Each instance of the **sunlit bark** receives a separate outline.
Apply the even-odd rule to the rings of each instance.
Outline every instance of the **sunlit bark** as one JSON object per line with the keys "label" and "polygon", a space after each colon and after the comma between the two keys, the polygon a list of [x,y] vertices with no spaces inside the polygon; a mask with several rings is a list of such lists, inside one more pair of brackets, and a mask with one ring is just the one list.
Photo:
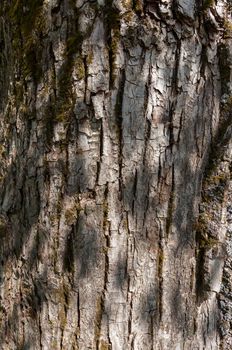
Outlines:
{"label": "sunlit bark", "polygon": [[232,25],[229,1],[151,0],[100,0],[96,1],[48,0],[2,0],[0,6],[0,163],[0,260],[1,301],[0,308],[0,343],[3,350],[24,349],[64,350],[79,349],[117,350],[232,349],[231,318],[231,169],[231,78],[232,56],[231,47]]}

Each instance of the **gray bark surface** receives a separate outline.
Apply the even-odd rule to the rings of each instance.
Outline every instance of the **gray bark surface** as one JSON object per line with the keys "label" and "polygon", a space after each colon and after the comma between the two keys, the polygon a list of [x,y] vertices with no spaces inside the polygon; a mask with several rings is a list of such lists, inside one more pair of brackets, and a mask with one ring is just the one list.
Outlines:
{"label": "gray bark surface", "polygon": [[95,350],[228,350],[232,349],[232,204],[231,159],[232,153],[231,126],[232,88],[232,25],[230,1],[150,0],[100,0],[96,1],[72,0],[2,0],[0,6],[0,283],[0,349],[7,350]]}

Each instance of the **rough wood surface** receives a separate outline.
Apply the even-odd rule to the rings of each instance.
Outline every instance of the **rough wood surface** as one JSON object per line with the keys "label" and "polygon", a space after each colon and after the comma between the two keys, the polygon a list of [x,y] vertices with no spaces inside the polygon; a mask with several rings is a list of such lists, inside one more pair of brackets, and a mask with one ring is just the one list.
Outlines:
{"label": "rough wood surface", "polygon": [[88,349],[107,350],[230,350],[232,346],[231,316],[232,210],[231,156],[232,26],[230,1],[156,0],[100,0],[96,1],[72,0],[2,0],[0,6],[0,300],[0,348],[4,350],[84,350]]}

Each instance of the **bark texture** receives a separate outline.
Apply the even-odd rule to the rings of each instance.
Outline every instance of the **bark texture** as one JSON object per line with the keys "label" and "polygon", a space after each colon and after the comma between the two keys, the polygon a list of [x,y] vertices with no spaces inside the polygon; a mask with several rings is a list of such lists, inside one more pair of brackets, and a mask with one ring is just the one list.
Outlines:
{"label": "bark texture", "polygon": [[84,350],[88,349],[107,350],[195,350],[230,350],[232,346],[232,270],[232,185],[231,181],[232,129],[231,109],[232,105],[232,40],[231,1],[214,0],[104,0],[92,1],[76,0],[2,0],[0,6],[0,248],[0,347],[4,350]]}

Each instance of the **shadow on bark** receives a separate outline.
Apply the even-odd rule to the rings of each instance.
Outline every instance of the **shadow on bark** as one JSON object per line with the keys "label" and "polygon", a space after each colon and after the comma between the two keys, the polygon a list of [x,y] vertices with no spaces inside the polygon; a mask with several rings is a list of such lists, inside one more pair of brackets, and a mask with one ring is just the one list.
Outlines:
{"label": "shadow on bark", "polygon": [[[101,121],[95,120],[93,107],[82,104],[77,105],[78,118],[73,112],[75,97],[72,93],[72,83],[71,78],[74,65],[73,57],[80,50],[81,38],[72,34],[78,29],[74,26],[67,41],[67,59],[60,69],[58,91],[51,91],[48,102],[44,109],[44,129],[43,145],[38,146],[38,151],[30,156],[28,152],[30,141],[31,120],[27,121],[26,131],[17,136],[25,145],[23,154],[16,150],[16,157],[7,170],[1,188],[1,205],[5,232],[1,235],[3,242],[2,249],[0,280],[4,282],[5,267],[9,264],[21,265],[23,271],[16,273],[16,277],[26,283],[28,276],[42,263],[42,273],[38,273],[33,279],[28,282],[29,286],[21,297],[21,309],[28,313],[28,317],[38,323],[38,316],[41,312],[43,304],[47,302],[47,295],[52,294],[55,289],[47,279],[47,263],[41,260],[49,240],[49,230],[44,229],[41,214],[41,195],[50,182],[51,173],[63,173],[63,183],[59,190],[62,199],[66,196],[74,196],[85,193],[89,199],[94,199],[95,193],[94,185],[89,184],[87,158],[78,141],[81,126],[86,122],[90,123],[92,131],[101,131]],[[193,208],[196,194],[199,194],[198,184],[200,180],[192,168],[190,161],[186,159],[182,168],[185,178],[185,184],[177,185],[175,179],[175,161],[173,139],[172,108],[164,114],[160,122],[169,124],[167,131],[170,140],[169,155],[172,159],[171,164],[164,163],[157,170],[147,165],[146,153],[150,143],[150,122],[145,122],[143,158],[139,160],[140,165],[135,167],[128,178],[123,183],[123,153],[119,154],[122,196],[121,203],[133,219],[138,217],[137,230],[133,233],[136,249],[143,242],[146,251],[151,252],[157,259],[157,270],[153,272],[156,285],[150,288],[139,303],[142,322],[148,323],[152,333],[156,324],[157,329],[162,316],[162,279],[164,258],[160,243],[169,240],[175,230],[177,231],[177,239],[174,249],[174,255],[177,260],[188,249],[195,249],[195,238],[193,232],[195,212]],[[70,284],[64,294],[67,300],[75,279],[79,282],[91,277],[92,272],[98,267],[98,262],[103,253],[103,240],[95,228],[83,223],[88,215],[85,208],[77,208],[78,216],[68,228],[65,236],[61,271],[57,272],[57,276],[70,275]],[[38,188],[38,173],[31,174],[31,168],[39,169],[41,153],[44,158],[51,150],[54,145],[62,152],[71,142],[78,147],[77,157],[71,160],[66,157],[66,162],[43,165],[40,188]],[[181,305],[186,305],[181,294],[179,285],[170,293],[173,327],[179,328],[184,323],[185,311]],[[116,290],[124,290],[130,283],[131,273],[128,269],[127,260],[123,258],[117,261],[114,275]],[[120,142],[120,152],[123,152],[122,107],[124,91],[120,91],[117,102],[117,118]],[[9,330],[14,330],[17,326],[18,319],[17,302],[15,302],[13,313],[8,315],[8,322],[1,332],[5,336]],[[161,235],[159,227],[159,218],[155,208],[162,202],[167,204],[167,215],[162,219],[164,223],[162,228],[165,233]],[[66,135],[64,141],[54,142],[54,126],[60,122],[64,123]],[[150,192],[150,185],[157,177],[157,198]],[[62,213],[62,205],[57,203],[55,210],[56,220]],[[32,345],[26,341],[21,349],[30,349]],[[102,225],[107,212],[107,208],[102,209]],[[185,124],[184,137],[188,139],[188,126]],[[190,194],[188,186],[194,179],[195,182]],[[186,152],[189,156],[197,150],[189,148]],[[154,218],[148,222],[148,214],[154,214]],[[110,310],[102,309],[110,319]],[[25,258],[24,251],[29,244],[29,251]],[[152,223],[156,228],[148,234]],[[33,231],[38,222],[42,227]],[[185,209],[186,203],[189,209],[187,215]],[[111,85],[114,76],[111,71]],[[165,189],[163,198],[159,195]],[[77,46],[73,52],[73,44]],[[200,255],[199,264],[203,260]],[[98,316],[100,323],[102,315]],[[175,275],[177,281],[180,276]],[[53,262],[58,257],[53,257]],[[124,88],[124,82],[120,87]]]}

